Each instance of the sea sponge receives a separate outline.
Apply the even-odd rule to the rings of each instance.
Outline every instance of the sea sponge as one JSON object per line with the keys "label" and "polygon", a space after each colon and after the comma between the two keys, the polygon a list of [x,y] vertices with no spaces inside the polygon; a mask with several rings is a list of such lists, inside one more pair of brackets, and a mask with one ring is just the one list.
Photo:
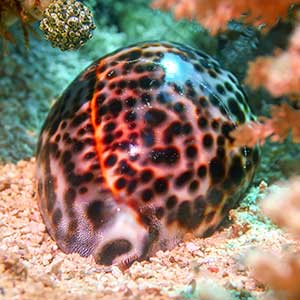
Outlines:
{"label": "sea sponge", "polygon": [[53,47],[58,47],[62,50],[78,49],[89,39],[92,37],[92,32],[96,27],[93,21],[92,14],[88,8],[78,1],[74,0],[58,0],[50,3],[50,5],[45,9],[43,18],[40,24],[40,29],[44,32],[46,39],[50,41]]}

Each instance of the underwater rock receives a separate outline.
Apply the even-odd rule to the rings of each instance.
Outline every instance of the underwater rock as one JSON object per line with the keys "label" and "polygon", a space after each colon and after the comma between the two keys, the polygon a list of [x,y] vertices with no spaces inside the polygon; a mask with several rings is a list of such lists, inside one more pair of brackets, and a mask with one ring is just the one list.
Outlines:
{"label": "underwater rock", "polygon": [[203,52],[176,43],[160,42],[147,42],[120,49],[99,59],[77,77],[52,108],[42,129],[37,150],[37,173],[39,206],[48,231],[63,251],[67,253],[77,252],[82,256],[93,255],[97,263],[108,265],[115,264],[127,268],[133,261],[146,259],[160,249],[171,249],[182,240],[185,233],[190,232],[197,236],[208,236],[216,230],[230,209],[234,207],[249,185],[259,158],[258,148],[236,147],[229,134],[232,129],[243,123],[255,119],[247,103],[246,97],[235,76],[221,68],[218,62]]}

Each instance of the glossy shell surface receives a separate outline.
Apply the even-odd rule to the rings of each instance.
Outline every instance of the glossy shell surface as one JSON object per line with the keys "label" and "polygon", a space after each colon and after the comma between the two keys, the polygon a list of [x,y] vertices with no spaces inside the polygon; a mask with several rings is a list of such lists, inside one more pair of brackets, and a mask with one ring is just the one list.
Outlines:
{"label": "glossy shell surface", "polygon": [[42,129],[37,150],[37,175],[39,204],[43,219],[50,234],[64,252],[76,252],[83,256],[93,255],[97,263],[107,265],[116,264],[127,267],[134,261],[147,258],[160,249],[170,249],[183,239],[184,233],[191,232],[198,236],[208,236],[213,232],[245,191],[251,180],[259,157],[258,148],[239,148],[234,146],[230,131],[240,124],[255,119],[247,103],[246,96],[235,76],[220,67],[218,62],[203,52],[179,44],[164,42],[147,42],[121,49],[96,61],[75,79],[52,108]]}

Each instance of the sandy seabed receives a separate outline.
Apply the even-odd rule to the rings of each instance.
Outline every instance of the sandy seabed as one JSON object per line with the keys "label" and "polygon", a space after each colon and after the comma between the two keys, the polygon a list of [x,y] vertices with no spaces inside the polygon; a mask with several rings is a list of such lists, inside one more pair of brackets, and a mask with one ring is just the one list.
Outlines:
{"label": "sandy seabed", "polygon": [[282,248],[297,243],[290,236],[273,226],[267,225],[259,210],[241,207],[231,213],[233,223],[216,233],[211,237],[204,239],[196,238],[188,239],[171,251],[164,252],[160,251],[148,261],[136,262],[127,270],[123,272],[116,267],[106,268],[95,264],[91,258],[82,258],[76,254],[67,255],[61,252],[55,243],[49,236],[41,219],[35,197],[34,166],[34,159],[27,161],[21,161],[17,164],[0,165],[0,299],[60,299],[144,299],[200,299],[199,294],[204,295],[201,299],[225,299],[225,289],[238,294],[249,293],[254,297],[259,299],[264,296],[265,287],[251,276],[251,272],[244,263],[244,259],[252,248],[257,248],[280,255]]}

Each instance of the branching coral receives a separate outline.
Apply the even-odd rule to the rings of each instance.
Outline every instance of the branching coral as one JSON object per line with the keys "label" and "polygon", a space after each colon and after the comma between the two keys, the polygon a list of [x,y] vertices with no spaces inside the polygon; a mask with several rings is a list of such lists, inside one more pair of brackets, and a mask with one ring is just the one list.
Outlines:
{"label": "branching coral", "polygon": [[264,283],[270,287],[275,291],[275,296],[271,298],[266,298],[264,299],[277,300],[300,300],[300,287],[299,283],[300,279],[300,260],[299,253],[295,253],[287,255],[283,258],[279,260],[277,256],[267,253],[263,253],[253,252],[248,258],[248,264],[253,271],[253,274],[256,279]]}
{"label": "branching coral", "polygon": [[267,0],[241,0],[237,1],[227,0],[209,0],[211,1],[203,0],[153,0],[153,8],[159,8],[168,10],[172,10],[176,18],[182,18],[195,19],[210,30],[212,34],[216,34],[219,30],[223,30],[226,28],[227,22],[233,19],[238,19],[242,18],[244,22],[250,23],[256,25],[265,25],[265,28],[272,26],[281,18],[285,18],[287,15],[289,7],[293,4],[299,4],[300,1],[286,0],[275,0],[271,1]]}
{"label": "branching coral", "polygon": [[[265,254],[256,252],[249,256],[248,260],[248,264],[253,271],[254,276],[260,281],[266,284],[275,291],[276,300],[300,300],[300,288],[299,284],[300,280],[300,259],[299,252],[295,252],[287,249],[284,253],[284,257],[280,259],[276,256],[271,254]],[[300,178],[292,178],[289,182],[282,184],[263,201],[262,208],[265,214],[269,216],[273,222],[298,236],[300,235]]]}
{"label": "branching coral", "polygon": [[278,51],[273,57],[259,57],[249,65],[248,76],[245,82],[255,88],[263,86],[274,96],[290,95],[294,97],[300,97],[300,24],[295,30],[290,39],[289,47],[286,52]]}
{"label": "branching coral", "polygon": [[257,143],[263,144],[266,140],[266,139],[270,137],[272,141],[281,142],[291,133],[294,142],[299,143],[300,141],[300,110],[294,109],[286,103],[282,103],[284,104],[273,106],[271,108],[271,118],[259,117],[262,123],[252,122],[246,123],[240,126],[234,131],[230,134],[235,140],[235,144],[241,146],[246,145],[250,147],[254,146]]}
{"label": "branching coral", "polygon": [[[300,96],[300,24],[295,30],[290,39],[289,46],[287,51],[278,53],[275,57],[259,57],[254,62],[250,63],[246,83],[255,88],[263,86],[272,94],[275,96],[289,95],[291,99],[297,101]],[[281,142],[291,133],[293,142],[300,143],[300,109],[294,109],[286,103],[280,105],[271,107],[271,118],[260,117],[261,123],[257,123],[253,122],[245,124],[237,128],[231,135],[236,139],[235,142],[238,145],[253,145],[257,142],[262,143],[270,136],[272,141]]]}
{"label": "branching coral", "polygon": [[[195,19],[200,23],[210,29],[213,34],[225,29],[228,21],[234,18],[242,18],[244,22],[250,23],[254,25],[265,25],[266,30],[276,24],[278,20],[287,17],[289,9],[292,5],[300,4],[300,1],[280,0],[271,1],[265,0],[254,0],[250,1],[246,0],[237,1],[223,0],[214,0],[210,1],[200,0],[154,0],[153,7],[172,10],[177,18],[185,18]],[[260,57],[250,64],[246,83],[255,88],[263,86],[275,96],[287,95],[297,99],[300,95],[300,24],[296,29],[290,40],[289,46],[287,52],[277,52],[276,56],[272,57]],[[235,144],[252,146],[257,142],[264,143],[267,137],[271,136],[273,141],[283,141],[291,130],[293,141],[300,142],[300,126],[298,121],[300,116],[300,112],[291,108],[287,105],[281,105],[271,108],[271,119],[261,118],[264,123],[256,123],[252,122],[244,125],[236,129],[231,135],[236,139]]]}
{"label": "branching coral", "polygon": [[270,217],[273,222],[279,226],[299,236],[300,236],[300,177],[290,179],[287,183],[279,183],[275,190],[267,196],[264,200],[262,204],[262,209],[265,214]]}

